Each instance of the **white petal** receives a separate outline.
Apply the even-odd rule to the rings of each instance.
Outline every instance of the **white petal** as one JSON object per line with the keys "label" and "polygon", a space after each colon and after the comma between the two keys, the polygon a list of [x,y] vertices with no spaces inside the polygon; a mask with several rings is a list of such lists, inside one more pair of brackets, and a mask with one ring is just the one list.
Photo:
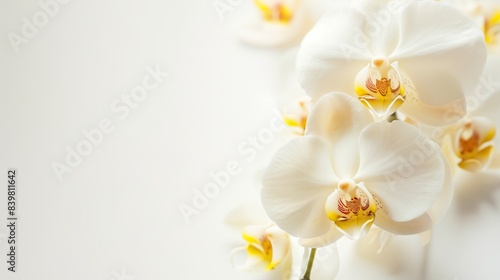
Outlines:
{"label": "white petal", "polygon": [[[438,197],[431,207],[427,212],[431,218],[434,224],[439,223],[444,217],[452,202],[454,193],[453,177],[453,173],[452,168],[450,164],[444,164],[444,184],[442,189]],[[438,150],[441,160],[445,163],[447,162],[447,156],[442,152]]]}
{"label": "white petal", "polygon": [[400,28],[399,23],[400,19],[397,15],[400,9],[404,9],[407,5],[404,0],[397,3],[395,1],[381,0],[374,1],[372,0],[358,0],[356,1],[352,1],[351,7],[361,10],[367,19],[366,24],[362,29],[358,30],[356,36],[362,36],[367,48],[371,54],[376,55],[387,56],[392,53],[397,46],[400,39]]}
{"label": "white petal", "polygon": [[475,91],[468,92],[467,95],[469,97],[473,97],[468,104],[468,112],[475,112],[478,106],[486,105],[490,104],[489,98],[500,94],[500,56],[492,56],[494,55],[488,57],[484,69],[480,82],[480,84],[476,87]]}
{"label": "white petal", "polygon": [[380,254],[384,249],[392,237],[396,236],[395,235],[376,226],[373,226],[368,235],[366,238],[370,238],[370,242],[368,243],[378,249],[376,250],[377,254]]}
{"label": "white petal", "polygon": [[452,132],[449,132],[440,137],[440,143],[441,150],[447,162],[450,167],[452,176],[456,171],[458,166],[459,160],[454,150],[452,136],[454,136],[454,130],[448,130]]}
{"label": "white petal", "polygon": [[[450,94],[445,95],[449,97],[452,96],[452,101],[442,105],[430,105],[425,103],[420,97],[419,92],[420,88],[416,88],[409,76],[405,73],[403,73],[406,96],[406,100],[400,108],[401,112],[411,118],[416,120],[422,124],[434,126],[441,126],[453,123],[465,116],[466,112],[466,100],[460,87],[460,85],[452,81],[441,80],[440,82],[448,85]],[[451,87],[457,87],[452,90]]]}
{"label": "white petal", "polygon": [[296,280],[301,279],[301,272],[302,260],[304,253],[304,247],[300,246],[297,241],[297,238],[291,237],[290,236],[291,242],[291,252],[290,257],[292,261],[292,265],[290,270],[289,270],[287,274],[283,275],[282,274],[282,278],[276,278],[274,279],[292,280]]}
{"label": "white petal", "polygon": [[349,93],[354,93],[354,79],[356,75],[370,60],[372,56],[367,49],[363,47],[365,43],[362,32],[359,30],[364,30],[366,23],[365,15],[359,11],[349,8],[345,8],[330,12],[324,15],[307,35],[302,42],[297,58],[297,66],[299,81],[306,93],[312,97],[314,102],[322,95],[332,91],[341,91]]}
{"label": "white petal", "polygon": [[[494,123],[500,131],[500,111],[498,108],[498,104],[500,104],[500,88],[489,95],[484,101],[480,100],[481,104],[478,107],[474,107],[477,109],[470,115],[484,117],[488,119]],[[495,143],[500,146],[500,137],[495,137]],[[500,80],[496,82],[500,85]],[[485,88],[483,92],[488,92]]]}
{"label": "white petal", "polygon": [[271,223],[271,222],[261,205],[259,200],[251,201],[244,203],[233,210],[229,212],[225,219],[225,223],[231,226],[243,229],[245,227],[249,225],[267,224]]}
{"label": "white petal", "polygon": [[408,221],[402,222],[398,222],[393,220],[387,215],[382,211],[377,211],[375,221],[375,225],[386,231],[399,235],[410,235],[414,234],[421,233],[430,229],[433,225],[431,217],[426,213],[414,219]]}
{"label": "white petal", "polygon": [[429,244],[432,239],[432,229],[428,230],[419,234],[419,236],[421,240],[423,246],[425,246]]}
{"label": "white petal", "polygon": [[318,248],[327,246],[335,242],[339,239],[345,235],[337,229],[334,225],[332,225],[329,231],[325,234],[321,236],[315,238],[311,238],[309,239],[303,238],[299,239],[299,244],[302,246],[309,248]]}
{"label": "white petal", "polygon": [[433,106],[441,106],[452,103],[460,99],[466,92],[473,91],[478,82],[486,60],[487,52],[483,34],[480,28],[464,14],[450,6],[434,1],[415,1],[402,10],[399,15],[400,21],[400,38],[399,45],[389,58],[392,62],[398,60],[400,66],[411,78],[417,90],[419,99],[425,104]]}
{"label": "white petal", "polygon": [[330,229],[331,221],[327,218],[324,208],[324,204],[328,196],[336,188],[338,180],[331,168],[328,145],[320,138],[312,136],[305,136],[292,140],[278,151],[274,156],[262,179],[263,187],[261,194],[263,205],[269,217],[281,228],[293,236],[308,238],[316,237],[324,234]]}
{"label": "white petal", "polygon": [[306,126],[306,130],[305,134],[318,136],[326,140],[330,145],[332,160],[332,166],[335,173],[339,178],[352,178],[357,170],[359,163],[359,149],[357,146],[357,140],[362,130],[374,120],[366,108],[356,99],[344,93],[333,92],[326,95],[319,99],[312,109]]}
{"label": "white petal", "polygon": [[500,151],[496,150],[495,151],[495,152],[490,163],[489,168],[492,169],[500,169]]}
{"label": "white petal", "polygon": [[401,222],[415,219],[427,211],[437,198],[445,182],[445,167],[436,144],[428,139],[415,127],[400,121],[395,121],[391,123],[384,122],[371,124],[362,133],[359,140],[360,152],[360,165],[359,172],[354,179],[357,182],[364,182],[366,187],[378,202],[379,201],[391,219]]}
{"label": "white petal", "polygon": [[[267,263],[262,259],[258,257],[249,255],[246,250],[246,246],[235,248],[230,254],[230,259],[232,267],[239,271],[250,271],[261,272],[266,270]],[[237,264],[237,259],[241,258],[245,258],[245,261],[241,264]]]}
{"label": "white petal", "polygon": [[[497,129],[500,122],[500,110],[498,110],[498,104],[500,104],[500,56],[491,56],[488,60],[482,77],[480,83],[477,87],[472,96],[467,96],[467,110],[474,116],[482,116],[487,118],[497,124]],[[496,137],[495,140],[496,145],[500,146],[500,137]]]}
{"label": "white petal", "polygon": [[272,245],[272,260],[270,266],[273,267],[280,263],[291,253],[290,242],[288,235],[283,231],[276,226],[272,226],[266,230],[266,234],[268,238]]}

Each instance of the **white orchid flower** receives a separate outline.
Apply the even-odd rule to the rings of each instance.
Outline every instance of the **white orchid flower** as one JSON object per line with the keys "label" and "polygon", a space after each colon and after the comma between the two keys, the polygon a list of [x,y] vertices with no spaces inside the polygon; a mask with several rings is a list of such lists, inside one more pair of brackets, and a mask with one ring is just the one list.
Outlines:
{"label": "white orchid flower", "polygon": [[244,250],[247,252],[248,256],[247,260],[244,264],[234,267],[238,270],[247,271],[260,271],[273,270],[278,265],[283,262],[290,261],[290,242],[288,234],[272,224],[266,225],[252,225],[246,226],[242,233],[243,239],[247,242],[246,246],[235,249],[232,255],[239,251]]}
{"label": "white orchid flower", "polygon": [[462,13],[449,5],[432,1],[359,1],[353,1],[355,6],[332,11],[326,14],[305,37],[299,50],[297,61],[299,80],[306,93],[312,97],[314,101],[324,94],[334,91],[350,93],[355,96],[379,119],[384,119],[397,110],[418,122],[436,126],[450,124],[464,116],[444,119],[443,114],[457,106],[465,106],[464,93],[473,90],[477,84],[485,63],[487,52],[483,34],[478,26]]}
{"label": "white orchid flower", "polygon": [[281,228],[292,235],[301,238],[301,245],[309,247],[321,247],[334,242],[343,235],[355,239],[362,237],[373,224],[383,229],[396,234],[415,234],[428,230],[432,224],[431,214],[426,212],[431,210],[441,212],[450,199],[451,179],[449,166],[435,143],[430,141],[415,127],[400,121],[374,123],[370,114],[356,99],[344,93],[331,93],[320,98],[313,108],[309,117],[305,136],[293,139],[276,153],[263,176],[263,188],[261,194],[263,205],[269,217]]}
{"label": "white orchid flower", "polygon": [[245,22],[239,27],[238,34],[239,39],[244,42],[253,45],[263,47],[279,47],[290,46],[298,43],[312,26],[312,22],[308,17],[304,4],[302,0],[253,0],[254,6],[258,12],[258,14],[251,16],[247,22]]}
{"label": "white orchid flower", "polygon": [[[500,113],[498,109],[498,105],[500,101],[500,57],[489,58],[480,84],[473,93],[468,96],[468,104],[466,117],[457,123],[443,129],[442,144],[443,152],[446,154],[452,168],[459,168],[466,171],[473,172],[480,172],[490,167],[495,168],[499,168],[500,159],[494,148],[500,144],[500,140],[496,135],[497,128],[500,126]],[[495,164],[491,164],[493,160]]]}
{"label": "white orchid flower", "polygon": [[[289,235],[271,222],[257,202],[250,202],[241,206],[230,212],[226,218],[226,223],[239,229],[246,244],[231,251],[231,262],[234,268],[240,271],[246,271],[261,272],[274,270],[279,267],[277,274],[289,274],[292,268],[292,245]],[[242,252],[245,252],[246,257],[243,263],[237,264]]]}
{"label": "white orchid flower", "polygon": [[[242,237],[246,241],[246,245],[234,249],[231,254],[231,263],[238,271],[260,272],[264,272],[268,279],[294,280],[301,279],[305,272],[304,261],[307,265],[307,259],[303,260],[303,256],[307,255],[309,251],[298,245],[297,240],[273,224],[257,201],[249,201],[230,212],[226,218],[226,223],[242,231]],[[339,265],[338,251],[335,244],[318,251],[315,266],[312,271],[312,277],[316,280],[333,280],[338,271]],[[244,260],[242,264],[236,264],[241,257],[240,253],[244,253]]]}
{"label": "white orchid flower", "polygon": [[324,12],[328,8],[339,5],[342,1],[312,0],[252,0],[255,12],[253,15],[249,16],[247,21],[241,24],[238,31],[238,36],[241,41],[253,45],[261,47],[290,47],[299,44],[307,32],[311,29],[315,22]]}
{"label": "white orchid flower", "polygon": [[457,124],[450,128],[449,137],[446,141],[449,145],[450,153],[447,153],[452,165],[471,172],[478,172],[487,168],[493,158],[495,149],[494,140],[496,132],[496,126],[492,121],[486,118],[478,116],[473,116],[469,115]]}

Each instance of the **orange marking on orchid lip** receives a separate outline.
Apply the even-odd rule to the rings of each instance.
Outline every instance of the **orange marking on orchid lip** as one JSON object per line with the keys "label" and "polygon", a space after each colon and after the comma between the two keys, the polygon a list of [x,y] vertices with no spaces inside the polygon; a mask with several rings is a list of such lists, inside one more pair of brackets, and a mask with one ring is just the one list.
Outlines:
{"label": "orange marking on orchid lip", "polygon": [[346,214],[352,213],[356,216],[361,208],[361,202],[359,198],[355,197],[351,200],[347,200],[341,199],[338,202],[338,209],[341,213]]}
{"label": "orange marking on orchid lip", "polygon": [[272,253],[272,245],[270,241],[267,237],[264,237],[260,239],[261,244],[264,250],[265,255],[270,256]]}
{"label": "orange marking on orchid lip", "polygon": [[463,132],[462,132],[460,136],[459,141],[460,152],[462,155],[468,153],[473,153],[479,147],[480,143],[480,137],[478,133],[472,127],[472,123],[468,122],[470,123],[465,124],[465,128]]}
{"label": "orange marking on orchid lip", "polygon": [[391,83],[391,79],[383,78],[380,80],[376,79],[376,84],[374,85],[370,77],[368,77],[365,84],[368,89],[372,92],[374,93],[378,93],[381,95],[385,97],[390,90],[392,92],[390,93],[395,93],[400,89],[400,85],[398,84],[397,88],[392,88]]}
{"label": "orange marking on orchid lip", "polygon": [[359,212],[368,209],[369,205],[369,201],[365,194],[363,193],[358,193],[358,197],[353,197],[352,199],[348,200],[344,197],[339,199],[337,205],[337,209],[342,213],[346,215],[351,213],[357,216]]}

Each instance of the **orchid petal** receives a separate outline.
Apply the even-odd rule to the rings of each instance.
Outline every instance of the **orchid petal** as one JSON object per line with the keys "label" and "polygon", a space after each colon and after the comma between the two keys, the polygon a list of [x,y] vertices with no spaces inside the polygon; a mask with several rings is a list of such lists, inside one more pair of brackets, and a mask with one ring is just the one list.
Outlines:
{"label": "orchid petal", "polygon": [[353,85],[356,74],[371,60],[372,54],[364,47],[364,40],[362,31],[366,25],[366,19],[364,14],[359,11],[349,8],[344,8],[325,14],[303,40],[297,56],[297,66],[299,81],[306,93],[312,97],[313,101],[318,100],[320,96],[335,90],[349,93],[353,92]]}
{"label": "orchid petal", "polygon": [[[247,255],[247,246],[244,246],[236,248],[230,253],[230,259],[232,267],[233,267],[238,271],[265,271],[266,263],[265,261],[260,258],[255,256]],[[236,259],[238,254],[242,254],[241,255],[245,254],[246,255],[246,259],[244,263],[240,265],[236,264]]]}
{"label": "orchid petal", "polygon": [[326,233],[330,228],[331,222],[327,217],[324,210],[324,204],[329,194],[335,189],[338,180],[331,168],[328,145],[322,139],[312,136],[306,136],[293,139],[276,153],[262,178],[263,187],[261,196],[264,207],[269,217],[281,228],[290,234],[298,237],[307,238],[317,237]]}
{"label": "orchid petal", "polygon": [[388,58],[393,61],[399,61],[400,66],[411,78],[416,88],[420,100],[425,104],[432,106],[441,106],[453,103],[462,98],[468,91],[473,91],[479,81],[487,56],[486,47],[481,29],[464,14],[450,6],[434,1],[417,1],[404,8],[399,15],[400,33],[399,45]]}
{"label": "orchid petal", "polygon": [[493,155],[492,159],[489,166],[492,169],[500,169],[500,153],[497,149]]}
{"label": "orchid petal", "polygon": [[408,221],[402,222],[397,222],[390,218],[387,214],[382,211],[378,211],[375,221],[375,225],[386,231],[399,235],[410,235],[424,232],[430,229],[433,225],[431,217],[426,213],[414,219]]}
{"label": "orchid petal", "polygon": [[430,229],[428,230],[423,232],[419,234],[420,240],[421,238],[422,246],[425,246],[429,244],[432,239],[432,229]]}
{"label": "orchid petal", "polygon": [[[418,90],[411,79],[409,77],[407,73],[402,73],[403,77],[406,97],[405,101],[399,110],[404,114],[426,125],[437,126],[441,126],[453,123],[465,116],[466,112],[466,100],[461,94],[453,97],[454,100],[442,105],[432,105],[424,103],[420,98]],[[451,95],[462,92],[459,85],[451,81],[442,80],[441,83],[449,83],[448,87],[455,86],[457,87],[454,89],[448,89]],[[448,95],[448,91],[447,93],[444,95]]]}
{"label": "orchid petal", "polygon": [[332,225],[329,231],[325,234],[321,236],[314,238],[303,238],[299,239],[299,244],[304,247],[311,248],[319,248],[327,246],[335,242],[339,239],[344,236],[344,233],[340,232],[332,223]]}
{"label": "orchid petal", "polygon": [[[444,184],[439,196],[427,212],[431,218],[434,225],[440,222],[444,217],[452,202],[454,194],[453,175],[453,170],[450,164],[444,164]],[[443,151],[438,151],[440,157],[443,163],[447,163],[447,157]],[[426,240],[422,237],[424,242]],[[430,241],[430,235],[428,239]],[[431,233],[428,234],[431,235]]]}
{"label": "orchid petal", "polygon": [[276,226],[273,226],[268,228],[265,232],[268,238],[272,245],[272,259],[270,265],[269,263],[267,268],[272,269],[286,258],[290,252],[290,241],[288,235],[283,231]]}
{"label": "orchid petal", "polygon": [[378,254],[380,254],[384,249],[390,240],[390,239],[395,235],[391,233],[376,226],[373,226],[372,228],[366,237],[367,238],[369,238],[369,244],[375,247],[376,248],[378,248],[376,252]]}
{"label": "orchid petal", "polygon": [[361,103],[347,94],[334,92],[323,96],[315,105],[311,111],[306,127],[305,135],[314,135],[325,139],[330,145],[330,149],[332,157],[332,167],[336,175],[340,178],[352,178],[357,170],[359,163],[359,150],[356,142],[361,132],[373,119],[370,114]]}
{"label": "orchid petal", "polygon": [[371,124],[362,133],[359,140],[360,152],[360,165],[359,172],[355,178],[355,182],[363,182],[367,188],[390,218],[396,221],[401,222],[412,220],[424,214],[437,198],[445,182],[445,166],[440,157],[437,145],[429,140],[414,126],[398,121],[390,123],[384,122]]}
{"label": "orchid petal", "polygon": [[225,218],[225,223],[231,226],[243,229],[245,227],[249,225],[263,224],[267,224],[271,223],[264,210],[260,204],[260,200],[246,202],[240,205],[230,212],[228,214]]}
{"label": "orchid petal", "polygon": [[500,56],[490,56],[487,61],[479,84],[474,91],[468,92],[467,96],[468,102],[467,111],[474,115],[483,116],[495,120],[500,121],[500,115],[497,104],[500,102]]}

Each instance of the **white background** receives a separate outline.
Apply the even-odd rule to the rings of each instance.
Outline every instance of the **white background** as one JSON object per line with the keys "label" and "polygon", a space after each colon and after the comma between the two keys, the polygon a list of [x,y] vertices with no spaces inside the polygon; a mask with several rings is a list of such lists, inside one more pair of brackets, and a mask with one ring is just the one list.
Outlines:
{"label": "white background", "polygon": [[[18,273],[8,272],[5,260],[7,252],[7,227],[0,227],[0,279],[101,280],[119,279],[122,273],[138,279],[261,279],[259,275],[235,272],[229,265],[229,253],[233,247],[243,245],[238,234],[222,223],[230,210],[258,194],[259,174],[274,151],[287,140],[286,132],[273,134],[273,141],[265,143],[252,159],[237,150],[268,127],[276,109],[281,110],[285,96],[295,94],[292,73],[294,50],[275,50],[252,48],[239,43],[232,28],[237,18],[249,8],[248,3],[237,5],[220,20],[211,0],[165,1],[74,0],[61,6],[57,14],[16,52],[7,38],[10,31],[21,35],[24,16],[32,21],[33,15],[42,10],[37,1],[0,0],[0,11],[0,170],[4,177],[0,194],[0,216],[6,224],[6,170],[11,167],[18,168]],[[341,269],[338,279],[360,279],[365,276],[381,279],[497,279],[500,272],[498,264],[500,220],[498,177],[492,177],[490,186],[457,194],[455,202],[443,223],[437,229],[427,254],[415,238],[396,240],[397,258],[388,267],[350,258],[349,246],[341,246]],[[191,216],[189,225],[179,211],[180,204],[191,205],[194,194],[212,180],[209,173],[222,171],[230,161],[238,162],[241,172],[197,215]],[[61,183],[52,168],[54,162],[65,163],[68,146],[74,149],[85,138],[81,131],[96,129],[104,118],[112,119],[114,128],[71,173],[65,173]],[[157,65],[170,75],[123,119],[111,109],[111,104],[140,84],[148,67]]]}

